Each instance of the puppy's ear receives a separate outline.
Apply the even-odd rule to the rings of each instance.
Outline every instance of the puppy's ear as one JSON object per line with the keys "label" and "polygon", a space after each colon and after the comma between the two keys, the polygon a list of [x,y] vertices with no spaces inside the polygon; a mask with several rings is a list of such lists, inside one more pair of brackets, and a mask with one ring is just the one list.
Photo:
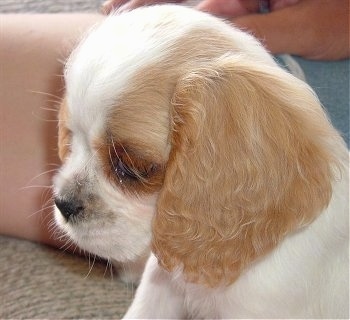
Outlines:
{"label": "puppy's ear", "polygon": [[215,286],[221,283],[231,284],[248,264],[271,251],[289,233],[311,222],[328,203],[331,197],[332,167],[331,141],[338,140],[338,136],[329,123],[313,93],[307,85],[276,67],[256,66],[255,62],[246,60],[241,57],[223,57],[215,61],[208,67],[196,69],[179,80],[173,100],[171,143],[172,147],[165,175],[164,186],[159,197],[157,211],[153,224],[153,250],[164,268],[172,270],[176,267],[181,268],[189,281]]}
{"label": "puppy's ear", "polygon": [[61,103],[58,115],[58,153],[59,157],[62,162],[65,160],[69,153],[70,152],[71,134],[70,130],[68,129],[66,125],[68,118],[68,113],[67,102],[65,98],[64,98]]}

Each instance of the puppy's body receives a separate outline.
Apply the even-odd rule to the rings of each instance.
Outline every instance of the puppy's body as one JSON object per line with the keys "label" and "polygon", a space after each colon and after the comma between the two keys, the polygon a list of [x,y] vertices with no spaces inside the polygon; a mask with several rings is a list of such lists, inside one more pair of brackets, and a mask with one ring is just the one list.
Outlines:
{"label": "puppy's body", "polygon": [[152,255],[148,262],[134,302],[125,317],[129,319],[143,318],[148,319],[164,318],[171,319],[235,319],[239,318],[248,319],[256,318],[260,319],[321,318],[336,319],[347,318],[349,306],[348,283],[348,245],[347,240],[348,224],[343,222],[348,220],[348,197],[346,193],[348,186],[346,182],[336,186],[336,193],[328,209],[311,225],[305,229],[286,238],[282,244],[270,254],[247,269],[233,285],[227,287],[209,288],[186,282],[180,269],[169,273],[159,267],[157,259]]}
{"label": "puppy's body", "polygon": [[136,297],[126,317],[133,318],[168,318],[191,317],[195,318],[280,317],[346,317],[348,313],[348,174],[346,170],[348,154],[340,137],[329,123],[318,101],[308,86],[279,68],[270,56],[254,38],[208,15],[179,6],[156,6],[109,17],[83,40],[68,61],[65,76],[67,88],[65,101],[60,111],[60,155],[65,163],[55,181],[57,212],[57,222],[78,245],[91,252],[129,265],[148,256],[151,241],[153,253],[149,259]]}

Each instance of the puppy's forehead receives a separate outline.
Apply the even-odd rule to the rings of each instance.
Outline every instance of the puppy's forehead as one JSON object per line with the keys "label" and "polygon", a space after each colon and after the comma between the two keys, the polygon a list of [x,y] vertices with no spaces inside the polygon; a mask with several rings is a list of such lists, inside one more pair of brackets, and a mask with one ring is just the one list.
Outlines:
{"label": "puppy's forehead", "polygon": [[167,15],[163,11],[152,11],[149,16],[146,10],[139,9],[125,14],[111,16],[94,28],[75,50],[66,64],[65,76],[68,102],[72,115],[81,118],[81,112],[86,114],[91,112],[92,118],[105,112],[116,103],[119,95],[129,87],[131,78],[142,68],[161,60],[167,53],[173,42],[187,32],[186,28],[179,29],[178,18],[174,13]]}
{"label": "puppy's forehead", "polygon": [[[135,120],[138,127],[141,123],[133,116],[133,112],[137,113],[139,109],[152,102],[143,97],[130,93],[130,89],[135,87],[133,83],[143,69],[162,60],[172,42],[185,31],[175,31],[171,26],[171,21],[161,21],[162,27],[157,25],[157,17],[148,17],[149,21],[145,23],[145,15],[137,11],[126,14],[109,17],[102,23],[94,28],[75,50],[66,64],[65,76],[67,104],[69,110],[71,126],[86,136],[90,136],[91,140],[105,135],[108,125],[112,127],[111,131],[115,131],[119,124],[125,125],[125,129],[121,133],[125,136],[129,134],[127,126],[135,132],[135,127],[129,122]],[[143,83],[150,82],[145,75]],[[112,113],[114,121],[109,121]],[[165,30],[160,34],[159,29]],[[136,92],[142,88],[135,88]]]}
{"label": "puppy's forehead", "polygon": [[261,58],[261,50],[249,36],[235,31],[231,27],[212,17],[180,6],[163,5],[151,8],[141,8],[124,14],[111,16],[90,32],[73,53],[67,63],[65,73],[67,101],[71,120],[75,126],[79,125],[84,131],[97,136],[102,134],[107,130],[108,119],[113,118],[113,124],[119,119],[120,126],[125,115],[125,121],[135,121],[136,125],[140,125],[141,117],[132,116],[132,112],[153,115],[163,128],[158,133],[164,136],[168,125],[167,107],[170,101],[169,97],[179,72],[180,66],[195,60],[217,56],[231,50],[246,51]]}

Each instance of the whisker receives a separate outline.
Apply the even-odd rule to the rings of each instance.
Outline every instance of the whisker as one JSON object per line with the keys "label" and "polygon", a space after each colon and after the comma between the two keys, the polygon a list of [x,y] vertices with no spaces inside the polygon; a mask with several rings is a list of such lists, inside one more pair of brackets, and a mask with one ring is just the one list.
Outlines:
{"label": "whisker", "polygon": [[60,120],[56,119],[46,119],[33,112],[32,111],[32,116],[41,121],[49,123],[52,122],[58,123],[57,122]]}
{"label": "whisker", "polygon": [[[119,159],[117,160],[121,160],[115,147],[115,143],[113,137],[111,137],[112,141],[113,150],[115,154],[115,156]],[[110,148],[109,149],[110,151]]]}
{"label": "whisker", "polygon": [[[108,148],[110,161],[113,167],[114,171],[118,174],[117,172],[117,168],[115,167],[111,152],[111,150],[112,149]],[[114,142],[113,141],[113,137],[112,139],[112,144],[115,156],[116,156],[118,160],[121,160],[115,148]]]}
{"label": "whisker", "polygon": [[47,226],[48,226],[48,230],[53,237],[52,239],[56,240],[58,239],[54,236],[57,236],[59,232],[61,235],[63,232],[57,225],[54,217],[52,217],[48,223]]}
{"label": "whisker", "polygon": [[21,191],[34,188],[38,188],[49,189],[53,188],[51,186],[43,185],[29,185],[31,186],[26,186],[18,189],[18,191]]}
{"label": "whisker", "polygon": [[[67,62],[67,58],[58,58],[57,61],[61,64],[65,65]],[[57,75],[56,73],[56,76],[61,76],[61,77],[64,75]]]}
{"label": "whisker", "polygon": [[85,279],[87,279],[91,273],[92,270],[94,266],[96,259],[96,254],[94,254],[94,256],[93,261],[91,267],[90,264],[90,252],[89,255],[89,270],[87,274],[84,278]]}
{"label": "whisker", "polygon": [[42,95],[53,98],[57,99],[58,101],[62,101],[62,97],[56,95],[51,93],[40,91],[33,90],[29,90],[29,93],[37,94]]}
{"label": "whisker", "polygon": [[55,168],[60,168],[61,165],[57,163],[47,163],[46,166],[57,167]]}
{"label": "whisker", "polygon": [[[40,108],[40,110],[47,112],[51,117],[51,115],[56,119],[58,119],[57,116],[60,109],[61,101],[53,100],[47,100],[47,105]],[[53,114],[50,114],[51,113]]]}
{"label": "whisker", "polygon": [[133,173],[137,176],[138,180],[140,180],[140,182],[142,182],[142,178],[141,175],[138,174],[138,171],[132,159],[129,154],[126,150],[122,144],[121,146],[122,148],[127,157],[130,162],[133,169],[134,169]]}
{"label": "whisker", "polygon": [[122,144],[121,145],[122,148],[129,160],[133,169],[134,169],[133,172],[136,176],[140,183],[141,181],[142,185],[146,187],[146,184],[147,180],[140,174],[139,174],[138,170],[135,165],[132,158],[131,158],[129,154]]}
{"label": "whisker", "polygon": [[28,186],[26,186],[22,188],[26,188],[31,186],[29,184],[33,182],[37,179],[43,176],[48,175],[52,173],[56,173],[57,172],[57,168],[55,168],[53,169],[47,170],[38,174],[29,180],[26,184]]}
{"label": "whisker", "polygon": [[[42,107],[39,109],[50,112],[54,112],[55,114],[60,110],[57,108]],[[49,103],[59,104],[59,101],[52,100],[48,100]]]}
{"label": "whisker", "polygon": [[[122,178],[119,176],[118,171],[114,164],[114,161],[113,161],[110,148],[108,148],[110,161],[113,167],[114,171],[117,176],[119,181],[122,182]],[[120,162],[121,160],[121,159],[117,152],[116,148],[115,147],[115,143],[113,137],[111,137],[112,141],[113,150],[115,155]]]}
{"label": "whisker", "polygon": [[106,264],[103,276],[105,277],[107,273],[107,270],[109,270],[109,274],[111,278],[112,281],[114,276],[113,269],[113,265],[110,258],[108,258],[106,262]]}
{"label": "whisker", "polygon": [[[42,176],[47,175],[53,172],[56,173],[57,171],[56,167],[55,169],[51,169],[38,174],[39,175],[37,175],[33,177],[26,183],[27,185],[31,183],[35,180]],[[26,188],[25,186],[24,188]]]}
{"label": "whisker", "polygon": [[40,213],[42,213],[46,210],[54,207],[53,205],[50,205],[43,207],[33,213],[32,213],[27,216],[27,220],[28,219]]}
{"label": "whisker", "polygon": [[[62,250],[63,252],[67,252],[71,247],[75,245],[76,247],[76,245],[72,239],[70,239],[66,234],[64,240],[67,242],[58,249]],[[63,238],[59,238],[61,239],[57,239],[59,240],[63,240]]]}
{"label": "whisker", "polygon": [[[134,284],[130,282],[126,282],[125,285],[126,293],[127,297],[129,295],[133,296],[134,294]],[[124,273],[126,272],[127,268],[127,266],[123,264],[121,264],[121,267]]]}
{"label": "whisker", "polygon": [[[140,182],[143,183],[142,179],[143,180],[144,180],[142,176],[139,174],[137,169],[132,159],[122,144],[119,144],[122,148],[127,157],[131,164],[133,170],[133,174],[135,174]],[[121,160],[115,147],[115,144],[112,136],[112,143],[114,152],[118,159],[119,160]],[[110,154],[110,159],[112,163],[113,165],[113,162]],[[117,173],[116,169],[114,167],[114,169],[116,172]],[[120,179],[119,175],[118,178]]]}

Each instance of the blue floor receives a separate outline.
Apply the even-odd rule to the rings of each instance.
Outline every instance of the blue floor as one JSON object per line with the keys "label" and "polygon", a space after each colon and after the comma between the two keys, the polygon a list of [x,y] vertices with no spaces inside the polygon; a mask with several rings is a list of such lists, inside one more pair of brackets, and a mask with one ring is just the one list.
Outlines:
{"label": "blue floor", "polygon": [[345,60],[334,62],[330,62],[310,61],[299,58],[296,58],[297,62],[299,63],[305,74],[306,80],[316,92],[321,102],[327,111],[330,118],[333,124],[339,131],[349,147],[349,102],[350,98],[349,87],[349,60]]}

